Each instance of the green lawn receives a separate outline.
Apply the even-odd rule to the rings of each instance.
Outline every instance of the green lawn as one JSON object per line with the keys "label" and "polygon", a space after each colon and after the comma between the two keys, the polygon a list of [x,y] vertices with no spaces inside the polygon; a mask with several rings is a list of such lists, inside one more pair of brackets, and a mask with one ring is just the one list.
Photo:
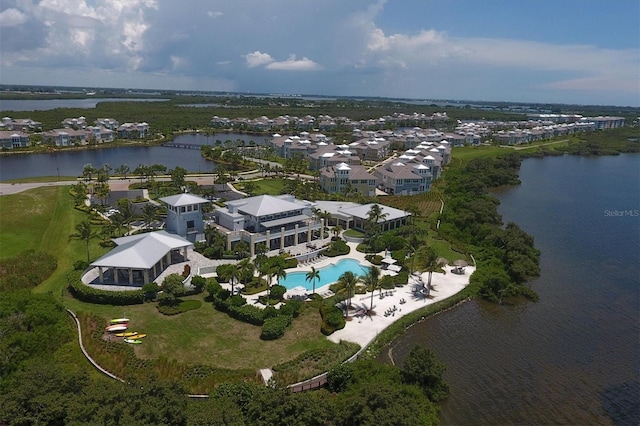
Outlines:
{"label": "green lawn", "polygon": [[[74,263],[79,260],[86,260],[86,246],[83,242],[68,239],[75,231],[75,225],[88,218],[87,214],[73,209],[73,201],[68,192],[69,188],[65,186],[55,187],[43,187],[15,194],[0,197],[2,212],[0,219],[0,258],[13,257],[26,250],[32,249],[49,253],[55,256],[59,265],[51,277],[35,289],[36,292],[52,292],[59,295],[66,286],[65,274],[71,270]],[[90,249],[91,261],[96,259],[108,250],[99,246],[99,239],[91,240]],[[99,233],[99,227],[95,225],[95,230]]]}
{"label": "green lawn", "polygon": [[279,178],[266,178],[258,180],[253,181],[251,182],[256,186],[256,190],[254,192],[255,195],[279,195],[284,187],[284,183],[283,179]]}

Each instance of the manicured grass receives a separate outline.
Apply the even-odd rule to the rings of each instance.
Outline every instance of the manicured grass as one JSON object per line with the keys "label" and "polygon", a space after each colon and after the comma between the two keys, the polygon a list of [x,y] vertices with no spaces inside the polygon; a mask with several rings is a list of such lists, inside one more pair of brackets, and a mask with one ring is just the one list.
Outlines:
{"label": "manicured grass", "polygon": [[40,177],[29,177],[10,180],[2,181],[2,183],[23,183],[44,182],[70,181],[77,181],[79,177],[73,176],[42,176]]}
{"label": "manicured grass", "polygon": [[256,186],[255,195],[279,195],[284,187],[284,181],[280,178],[264,178],[266,179],[257,180],[253,182]]}
{"label": "manicured grass", "polygon": [[[91,313],[104,318],[105,322],[112,318],[124,316],[131,319],[130,330],[148,334],[143,344],[135,348],[136,355],[143,359],[170,358],[185,364],[200,364],[231,369],[250,368],[267,368],[292,359],[308,350],[328,347],[334,345],[320,333],[321,317],[316,309],[308,309],[297,318],[282,338],[274,341],[266,341],[260,340],[261,327],[251,325],[232,319],[226,314],[214,309],[211,303],[203,302],[201,308],[171,316],[165,316],[158,312],[154,303],[122,307],[116,306],[86,304],[72,299],[68,295],[64,303],[77,313]],[[202,295],[182,298],[186,300],[202,300]]]}
{"label": "manicured grass", "polygon": [[365,236],[364,232],[359,231],[354,229],[350,229],[343,232],[344,235],[349,237],[358,238],[362,238]]}

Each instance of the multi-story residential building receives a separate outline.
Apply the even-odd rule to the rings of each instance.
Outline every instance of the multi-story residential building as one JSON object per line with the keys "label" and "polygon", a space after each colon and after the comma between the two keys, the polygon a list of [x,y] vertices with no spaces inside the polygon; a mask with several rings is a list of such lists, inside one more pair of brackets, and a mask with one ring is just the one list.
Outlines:
{"label": "multi-story residential building", "polygon": [[28,147],[30,143],[30,139],[29,134],[22,131],[16,131],[0,130],[0,148],[5,149],[11,149],[15,148]]}
{"label": "multi-story residential building", "polygon": [[99,118],[94,121],[94,125],[103,127],[107,129],[113,130],[117,130],[119,126],[119,122],[117,120],[110,118]]}
{"label": "multi-story residential building", "polygon": [[13,119],[9,117],[3,117],[0,123],[0,130],[5,131],[10,130],[25,131],[42,131],[42,123],[33,120],[29,118],[21,119]]}
{"label": "multi-story residential building", "polygon": [[319,170],[325,167],[331,166],[335,166],[341,163],[345,163],[349,165],[359,165],[361,162],[359,157],[356,152],[352,151],[348,145],[344,144],[339,145],[318,143],[316,151],[313,152],[308,155],[311,170]]}
{"label": "multi-story residential building", "polygon": [[87,126],[86,119],[84,116],[81,116],[77,118],[65,118],[62,122],[63,128],[83,129]]}
{"label": "multi-story residential building", "polygon": [[618,128],[623,127],[625,123],[625,119],[623,117],[603,116],[598,116],[596,117],[585,117],[580,120],[582,122],[589,122],[594,123],[595,129],[599,130],[608,129]]}
{"label": "multi-story residential building", "polygon": [[336,193],[347,194],[352,191],[367,196],[375,196],[375,192],[377,181],[376,177],[368,172],[364,166],[354,165],[349,165],[345,163],[340,164],[323,168],[320,171],[319,183],[321,188],[328,193]]}
{"label": "multi-story residential building", "polygon": [[383,167],[379,167],[373,172],[378,181],[378,187],[389,195],[414,195],[430,191],[431,183],[433,178],[431,168],[425,164],[421,163],[404,163],[399,161],[390,163]]}
{"label": "multi-story residential building", "polygon": [[109,142],[114,141],[114,131],[110,129],[100,126],[89,126],[85,129],[88,134],[87,138],[98,143]]}
{"label": "multi-story residential building", "polygon": [[42,133],[43,141],[44,144],[59,146],[83,145],[87,143],[87,136],[88,132],[84,130],[76,130],[72,128],[66,128],[62,129],[55,129],[48,131]]}
{"label": "multi-story residential building", "polygon": [[147,136],[149,132],[149,125],[145,122],[140,123],[124,123],[118,127],[117,131],[119,138],[126,138],[130,139],[139,138],[143,138]]}

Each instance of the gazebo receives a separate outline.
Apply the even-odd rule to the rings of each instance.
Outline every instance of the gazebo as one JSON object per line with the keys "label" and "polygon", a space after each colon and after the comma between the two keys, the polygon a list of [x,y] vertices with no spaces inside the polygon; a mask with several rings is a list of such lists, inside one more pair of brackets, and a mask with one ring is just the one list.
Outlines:
{"label": "gazebo", "polygon": [[142,285],[152,281],[163,272],[165,268],[173,263],[187,261],[187,248],[193,245],[191,242],[177,235],[171,234],[165,231],[158,231],[149,233],[140,234],[113,239],[118,246],[108,253],[95,261],[90,265],[98,269],[99,276],[98,280],[100,284],[131,285]]}

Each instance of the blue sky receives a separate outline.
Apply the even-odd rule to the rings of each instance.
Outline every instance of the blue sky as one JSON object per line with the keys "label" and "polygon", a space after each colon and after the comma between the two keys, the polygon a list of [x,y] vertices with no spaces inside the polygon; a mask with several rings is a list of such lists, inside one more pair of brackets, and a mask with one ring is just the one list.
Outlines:
{"label": "blue sky", "polygon": [[640,106],[640,0],[627,0],[217,0],[0,0],[0,82],[6,84],[27,84],[276,93],[400,97],[424,99],[445,99],[623,105]]}

